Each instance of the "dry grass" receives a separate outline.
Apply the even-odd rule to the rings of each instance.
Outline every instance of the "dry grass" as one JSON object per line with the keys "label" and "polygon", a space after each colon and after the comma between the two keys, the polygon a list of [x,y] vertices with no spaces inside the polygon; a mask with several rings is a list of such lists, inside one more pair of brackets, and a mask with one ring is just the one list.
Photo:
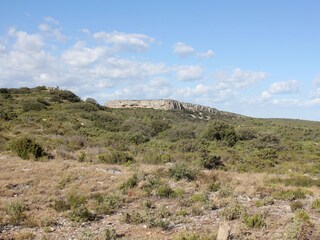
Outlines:
{"label": "dry grass", "polygon": [[[232,234],[235,238],[243,239],[245,233],[250,233],[252,239],[281,239],[290,229],[294,214],[290,209],[289,202],[277,201],[272,205],[257,207],[254,202],[272,194],[274,187],[266,183],[276,176],[269,174],[259,173],[251,174],[247,173],[243,174],[218,170],[208,171],[203,171],[195,181],[180,180],[176,181],[166,175],[167,166],[137,165],[129,166],[83,163],[72,160],[55,159],[45,162],[26,161],[12,156],[1,155],[0,163],[0,239],[54,239],[65,239],[75,235],[77,239],[104,239],[104,232],[107,227],[115,228],[118,235],[123,235],[128,239],[170,239],[190,231],[198,233],[209,232],[217,232],[223,210],[236,200],[244,207],[249,214],[261,213],[266,214],[266,225],[260,229],[250,229],[245,226],[241,218],[229,221],[232,229]],[[75,223],[68,221],[67,212],[57,212],[51,206],[55,200],[66,199],[69,194],[76,193],[87,198],[86,206],[91,210],[95,210],[97,203],[92,196],[109,196],[119,191],[119,187],[131,177],[136,172],[139,180],[136,187],[130,188],[121,193],[123,198],[123,205],[110,215],[102,215],[95,221],[82,224]],[[149,211],[152,215],[159,215],[164,207],[169,214],[170,230],[163,230],[159,227],[153,228],[146,227],[146,223],[138,224],[124,224],[122,220],[124,213],[135,210],[142,214]],[[158,176],[160,180],[165,182],[179,195],[169,198],[163,198],[147,194],[143,187],[148,180],[148,176]],[[15,201],[19,201],[25,205],[25,218],[18,223],[16,227],[10,225],[8,214],[6,210],[7,205]],[[314,195],[301,200],[310,216],[311,226],[319,226],[320,213],[311,209],[311,202],[320,196],[319,188],[308,188]],[[208,192],[208,185],[213,181],[219,183],[222,189],[215,192]],[[229,187],[233,190],[229,193],[222,194],[223,189]],[[278,184],[278,188],[291,189],[290,188]],[[319,229],[311,227],[315,235]]]}

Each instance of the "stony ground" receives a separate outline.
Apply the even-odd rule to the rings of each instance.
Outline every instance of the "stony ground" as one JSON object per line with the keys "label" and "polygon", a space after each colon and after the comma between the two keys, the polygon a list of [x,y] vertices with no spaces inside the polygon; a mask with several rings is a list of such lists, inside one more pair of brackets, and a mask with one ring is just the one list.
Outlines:
{"label": "stony ground", "polygon": [[[311,205],[320,197],[319,187],[315,186],[297,188],[272,182],[273,178],[285,178],[290,176],[278,176],[262,173],[244,173],[226,172],[215,170],[199,172],[195,180],[175,179],[167,176],[167,171],[172,165],[159,166],[149,165],[132,165],[128,166],[85,163],[64,159],[56,159],[43,162],[28,161],[2,154],[0,160],[0,239],[215,239],[222,221],[231,227],[230,239],[320,239],[320,212]],[[70,212],[76,211],[71,207],[61,210],[57,204],[58,199],[72,205],[72,201],[80,202],[78,206],[84,206],[94,218],[89,220],[81,215],[79,219],[71,219]],[[303,192],[302,196],[293,196],[277,197],[276,191],[294,191],[298,189]],[[246,216],[252,216],[258,213],[262,222],[256,224],[246,223]],[[99,198],[105,199],[116,194],[116,204],[108,202],[108,206],[103,205]],[[151,179],[157,179],[158,182],[150,187]],[[129,183],[135,173],[137,177],[133,183]],[[69,195],[76,196],[77,200],[70,199]],[[294,202],[300,209],[296,211]],[[213,182],[217,188],[211,187]],[[192,233],[195,238],[191,238]]]}

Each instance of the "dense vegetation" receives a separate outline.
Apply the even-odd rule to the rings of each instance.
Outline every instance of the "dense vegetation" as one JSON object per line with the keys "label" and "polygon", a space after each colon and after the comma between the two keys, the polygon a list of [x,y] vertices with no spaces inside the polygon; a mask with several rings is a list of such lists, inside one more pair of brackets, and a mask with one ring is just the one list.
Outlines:
{"label": "dense vegetation", "polygon": [[[32,89],[27,88],[13,89],[0,89],[0,136],[1,150],[13,150],[23,158],[29,158],[29,151],[37,151],[31,154],[36,160],[45,155],[42,151],[46,151],[46,158],[67,157],[78,158],[82,161],[114,163],[138,162],[152,164],[160,164],[168,162],[186,162],[195,167],[212,169],[217,168],[236,171],[257,171],[284,172],[290,169],[304,173],[315,174],[320,171],[320,149],[318,145],[320,138],[320,122],[315,122],[284,119],[255,119],[233,114],[221,113],[215,114],[203,113],[205,116],[190,112],[154,110],[150,109],[109,109],[98,104],[92,99],[83,101],[72,92],[55,88],[37,87]],[[22,149],[16,144],[20,138],[32,142],[34,150]]]}

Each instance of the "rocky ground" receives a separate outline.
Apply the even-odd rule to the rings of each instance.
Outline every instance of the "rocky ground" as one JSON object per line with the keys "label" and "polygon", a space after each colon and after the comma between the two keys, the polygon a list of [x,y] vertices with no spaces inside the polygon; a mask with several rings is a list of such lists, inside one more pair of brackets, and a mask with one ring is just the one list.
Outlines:
{"label": "rocky ground", "polygon": [[[57,159],[44,162],[27,161],[8,155],[0,155],[0,239],[216,239],[219,231],[227,232],[228,239],[320,239],[320,216],[319,207],[315,204],[320,196],[320,192],[317,186],[300,187],[287,186],[272,179],[285,179],[291,176],[279,176],[262,173],[239,173],[214,170],[197,172],[195,179],[187,179],[182,175],[181,179],[170,176],[168,169],[172,168],[172,163],[164,166],[146,165],[113,165],[82,163],[75,160]],[[83,214],[75,211],[80,208],[85,208],[89,213]],[[63,204],[68,205],[64,209]]]}

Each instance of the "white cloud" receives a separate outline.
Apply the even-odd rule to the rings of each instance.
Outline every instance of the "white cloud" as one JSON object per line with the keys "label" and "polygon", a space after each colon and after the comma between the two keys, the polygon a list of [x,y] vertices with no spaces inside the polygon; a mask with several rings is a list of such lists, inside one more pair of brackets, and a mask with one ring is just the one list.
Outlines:
{"label": "white cloud", "polygon": [[44,21],[50,23],[52,23],[58,25],[60,24],[60,22],[52,17],[48,16],[46,16],[45,18],[44,16]]}
{"label": "white cloud", "polygon": [[57,25],[59,25],[59,22],[53,18],[47,17],[45,18],[44,19],[45,23],[41,23],[38,27],[41,32],[42,30],[42,34],[43,34],[47,37],[53,38],[59,41],[66,41],[67,39],[67,37],[63,34],[62,34],[60,29],[55,26],[52,26],[52,24]]}
{"label": "white cloud", "polygon": [[10,34],[16,37],[16,41],[13,47],[16,50],[28,52],[35,52],[40,51],[43,47],[44,45],[42,37],[40,34],[29,34],[25,32],[21,31],[19,31],[11,30]]}
{"label": "white cloud", "polygon": [[181,66],[176,68],[176,75],[178,80],[183,81],[192,81],[199,80],[203,78],[204,70],[202,66],[194,65],[190,65],[192,66]]}
{"label": "white cloud", "polygon": [[210,58],[214,56],[216,54],[211,50],[209,50],[205,52],[201,52],[197,54],[197,57],[204,58]]}
{"label": "white cloud", "polygon": [[319,75],[315,77],[313,81],[313,82],[315,86],[320,87],[320,75]]}
{"label": "white cloud", "polygon": [[262,101],[263,100],[268,100],[272,98],[272,94],[271,94],[267,91],[263,91],[261,94]]}
{"label": "white cloud", "polygon": [[129,33],[118,32],[114,31],[116,32],[97,32],[93,34],[93,37],[98,40],[104,41],[106,43],[113,45],[116,49],[120,50],[129,51],[139,52],[147,50],[149,47],[150,43],[154,42],[154,39],[148,36],[143,34]]}
{"label": "white cloud", "polygon": [[186,57],[194,54],[195,52],[194,48],[182,42],[178,42],[174,44],[173,48],[173,52],[179,56],[182,57]]}
{"label": "white cloud", "polygon": [[64,61],[70,65],[77,67],[81,67],[86,66],[95,62],[104,55],[106,54],[106,48],[100,47],[93,48],[89,48],[85,47],[85,43],[83,42],[78,42],[70,49],[69,49],[63,53],[62,58]]}
{"label": "white cloud", "polygon": [[236,68],[231,71],[231,73],[225,72],[218,72],[214,73],[214,78],[217,82],[217,88],[222,89],[230,89],[228,88],[236,89],[240,89],[248,87],[253,85],[267,78],[267,74],[266,72],[258,71],[260,72],[255,71],[251,71],[243,70],[239,68]]}
{"label": "white cloud", "polygon": [[299,82],[295,80],[291,80],[287,81],[280,81],[272,84],[269,89],[268,92],[272,94],[290,94],[299,92]]}
{"label": "white cloud", "polygon": [[0,43],[0,53],[3,52],[5,52],[6,48],[5,46]]}

